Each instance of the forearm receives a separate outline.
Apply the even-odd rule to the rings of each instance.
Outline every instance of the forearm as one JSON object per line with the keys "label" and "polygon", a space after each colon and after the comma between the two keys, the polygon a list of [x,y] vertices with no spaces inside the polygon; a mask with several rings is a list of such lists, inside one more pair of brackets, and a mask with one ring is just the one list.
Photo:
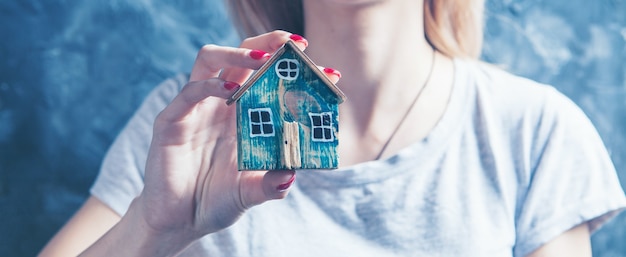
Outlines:
{"label": "forearm", "polygon": [[145,222],[143,210],[138,203],[138,199],[134,199],[128,211],[117,224],[113,227],[103,236],[86,250],[78,256],[174,256],[187,247],[190,243],[194,241],[189,235],[180,235],[174,232],[155,231]]}
{"label": "forearm", "polygon": [[[224,100],[230,98],[240,87],[236,81],[245,81],[246,73],[241,71],[259,69],[275,51],[292,38],[293,34],[283,31],[274,31],[244,41],[240,48],[205,45],[199,52],[189,81],[175,98],[157,116],[154,122],[153,135],[147,158],[144,179],[144,188],[140,196],[133,201],[127,213],[108,232],[81,254],[81,256],[174,256],[200,237],[228,227],[235,223],[247,209],[273,199],[283,199],[295,178],[295,171],[258,171],[241,173],[237,171],[236,108],[225,105]],[[302,50],[307,46],[306,40],[297,35],[295,41]]]}

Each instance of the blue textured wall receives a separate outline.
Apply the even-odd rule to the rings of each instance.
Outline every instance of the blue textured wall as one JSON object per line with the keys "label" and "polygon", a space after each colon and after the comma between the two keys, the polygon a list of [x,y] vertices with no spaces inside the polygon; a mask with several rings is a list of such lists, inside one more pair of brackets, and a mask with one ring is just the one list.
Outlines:
{"label": "blue textured wall", "polygon": [[[0,146],[0,256],[33,256],[86,198],[102,157],[108,146],[145,95],[155,84],[177,72],[189,70],[198,47],[204,43],[235,44],[236,37],[225,20],[219,0],[190,0],[182,1],[148,0],[70,1],[19,0],[15,1],[0,1]],[[597,126],[619,171],[622,185],[626,184],[626,0],[551,0],[488,0],[488,14],[484,60],[504,65],[511,71],[555,86],[579,104]],[[622,214],[592,237],[595,257],[626,256],[626,214]]]}
{"label": "blue textured wall", "polygon": [[197,50],[203,43],[236,44],[236,35],[228,26],[220,0],[131,0],[84,1],[60,0],[0,0],[0,120],[0,256],[33,256],[80,205],[87,197],[89,188],[96,175],[102,158],[109,145],[146,94],[159,82],[175,73],[190,70]]}

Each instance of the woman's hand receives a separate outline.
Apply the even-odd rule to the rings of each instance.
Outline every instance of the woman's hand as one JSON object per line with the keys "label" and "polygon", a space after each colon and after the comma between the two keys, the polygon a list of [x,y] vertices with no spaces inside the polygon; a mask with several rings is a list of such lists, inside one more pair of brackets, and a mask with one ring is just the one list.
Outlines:
{"label": "woman's hand", "polygon": [[[281,31],[276,31],[244,40],[239,48],[206,45],[199,51],[190,77],[190,81],[163,111],[157,117],[154,124],[154,131],[146,165],[144,191],[132,202],[128,211],[119,222],[80,256],[164,256],[175,255],[195,240],[207,234],[221,230],[233,224],[249,208],[269,200],[284,198],[295,177],[295,171],[254,171],[238,172],[237,167],[236,124],[235,107],[226,105],[224,99],[230,97],[255,69],[259,68],[288,40],[292,40],[303,50],[308,42],[300,36]],[[323,69],[332,82],[339,80],[339,73],[331,69]]]}
{"label": "woman's hand", "polygon": [[140,209],[148,227],[158,233],[176,233],[192,240],[232,225],[243,213],[246,209],[272,199],[284,198],[296,174],[292,171],[251,172],[237,172],[236,120],[234,107],[226,105],[224,99],[230,97],[249,76],[254,69],[258,69],[267,59],[291,37],[303,50],[306,46],[306,41],[300,37],[283,31],[275,31],[257,37],[246,39],[239,48],[224,47],[212,45],[205,45],[198,54],[188,83],[179,94],[158,116],[154,125],[154,133],[147,161],[144,190],[132,206]]}
{"label": "woman's hand", "polygon": [[[50,243],[42,255],[74,255],[90,244],[79,256],[174,256],[195,240],[205,235],[230,226],[249,208],[272,199],[284,198],[295,177],[294,171],[238,172],[236,164],[236,126],[235,107],[225,105],[225,98],[230,97],[255,69],[260,68],[274,52],[291,39],[303,50],[308,44],[302,37],[282,31],[275,31],[257,37],[246,39],[239,48],[206,45],[198,54],[189,82],[178,95],[157,117],[154,124],[154,131],[146,165],[144,190],[131,204],[127,212],[119,219],[112,210],[94,198],[87,202],[72,220],[59,238]],[[339,73],[331,69],[323,69],[332,82],[339,80]],[[102,224],[90,228],[82,228],[102,220]],[[84,231],[96,231],[97,235]],[[95,243],[91,240],[100,237]],[[70,242],[75,245],[63,245]],[[98,234],[108,230],[104,235]]]}

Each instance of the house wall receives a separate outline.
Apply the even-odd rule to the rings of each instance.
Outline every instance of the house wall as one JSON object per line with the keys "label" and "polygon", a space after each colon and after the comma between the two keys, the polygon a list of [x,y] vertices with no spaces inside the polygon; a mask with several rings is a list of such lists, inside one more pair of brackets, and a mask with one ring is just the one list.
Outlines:
{"label": "house wall", "polygon": [[[279,169],[280,165],[280,157],[278,154],[280,150],[278,146],[280,142],[278,137],[282,130],[282,122],[276,122],[280,119],[275,110],[278,110],[277,94],[271,91],[261,94],[248,91],[239,101],[237,108],[238,130],[238,162],[239,170],[262,170]],[[269,137],[258,136],[256,137],[251,137],[250,125],[248,113],[248,110],[252,108],[259,108],[269,107],[272,111],[274,124],[275,136]],[[258,88],[265,88],[265,85],[258,84]]]}
{"label": "house wall", "polygon": [[[270,169],[287,169],[281,163],[281,154],[283,121],[300,123],[300,145],[303,169],[330,168],[338,168],[337,140],[330,142],[311,142],[311,134],[309,113],[331,112],[333,129],[335,136],[338,131],[338,103],[335,95],[305,64],[297,55],[290,51],[285,51],[279,60],[285,58],[299,60],[300,65],[298,78],[292,81],[282,80],[276,73],[273,67],[267,69],[254,86],[250,87],[237,103],[239,131],[239,170]],[[271,108],[275,132],[274,137],[251,137],[248,110],[256,108]]]}

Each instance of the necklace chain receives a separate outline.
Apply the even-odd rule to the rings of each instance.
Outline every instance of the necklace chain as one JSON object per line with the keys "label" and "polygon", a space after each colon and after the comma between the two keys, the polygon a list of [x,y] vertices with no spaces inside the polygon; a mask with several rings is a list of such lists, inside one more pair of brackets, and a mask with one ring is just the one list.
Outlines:
{"label": "necklace chain", "polygon": [[381,150],[376,158],[377,161],[382,157],[390,143],[392,141],[402,125],[409,115],[418,101],[422,93],[426,87],[429,83],[431,76],[433,72],[435,63],[436,55],[436,50],[432,47],[432,56],[430,68],[429,72],[423,85],[419,90],[412,102],[394,130],[389,137],[381,149]]}

